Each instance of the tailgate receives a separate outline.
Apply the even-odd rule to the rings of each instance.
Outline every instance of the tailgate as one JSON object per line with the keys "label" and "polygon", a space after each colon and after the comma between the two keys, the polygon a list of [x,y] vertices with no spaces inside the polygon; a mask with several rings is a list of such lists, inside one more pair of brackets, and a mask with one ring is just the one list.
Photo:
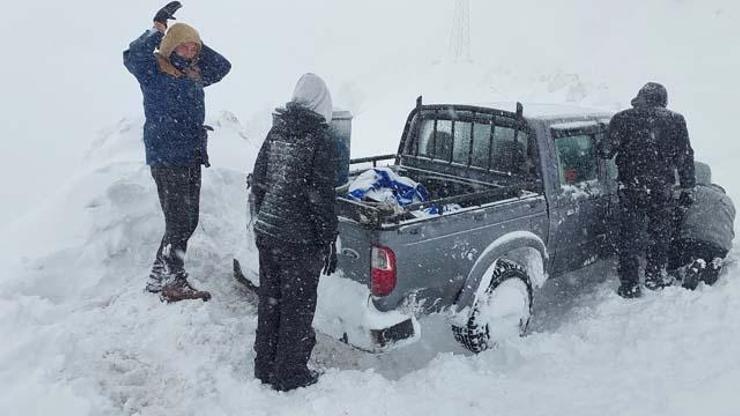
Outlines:
{"label": "tailgate", "polygon": [[377,231],[362,227],[354,221],[341,217],[339,217],[338,270],[342,273],[344,277],[369,287],[370,277],[371,251],[371,247],[376,238]]}

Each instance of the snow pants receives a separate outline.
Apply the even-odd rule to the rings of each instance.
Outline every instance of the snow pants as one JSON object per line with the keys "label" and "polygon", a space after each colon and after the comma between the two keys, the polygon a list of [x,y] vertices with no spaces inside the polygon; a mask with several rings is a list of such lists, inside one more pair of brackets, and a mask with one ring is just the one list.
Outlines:
{"label": "snow pants", "polygon": [[258,325],[254,348],[256,353],[255,364],[255,377],[263,381],[281,385],[287,388],[300,385],[311,376],[307,365],[316,341],[312,325],[317,302],[317,292],[320,274],[323,266],[323,257],[319,247],[301,244],[293,244],[264,237],[258,236],[260,286],[258,290],[259,303],[258,310]]}
{"label": "snow pants", "polygon": [[184,272],[184,258],[189,240],[197,227],[199,219],[199,213],[201,182],[201,165],[189,167],[151,167],[151,173],[157,187],[160,203],[165,219],[165,232],[156,255],[154,267],[165,266],[168,273],[173,274]]}
{"label": "snow pants", "polygon": [[[639,267],[641,255],[645,254],[647,262],[645,272],[646,276],[659,277],[666,269],[668,261],[668,252],[674,230],[674,208],[675,204],[669,186],[664,189],[657,187],[649,190],[643,189],[622,189],[620,193],[621,219],[619,240],[617,248],[619,258],[618,273],[623,284],[630,284],[639,282]],[[646,223],[647,223],[647,237],[646,248],[641,244]]]}

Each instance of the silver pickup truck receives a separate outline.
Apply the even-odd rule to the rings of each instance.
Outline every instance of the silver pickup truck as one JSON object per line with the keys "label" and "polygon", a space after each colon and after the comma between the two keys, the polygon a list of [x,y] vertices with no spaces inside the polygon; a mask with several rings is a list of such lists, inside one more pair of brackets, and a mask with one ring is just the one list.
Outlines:
{"label": "silver pickup truck", "polygon": [[[610,117],[608,113],[576,107],[514,104],[510,106],[425,105],[420,98],[407,120],[397,154],[352,160],[350,180],[371,167],[382,165],[423,185],[429,191],[429,201],[398,209],[368,201],[358,202],[339,193],[339,267],[336,275],[322,280],[316,323],[318,329],[366,351],[381,352],[417,339],[421,329],[416,319],[420,315],[443,311],[450,314],[452,335],[469,350],[477,353],[495,345],[499,336],[523,335],[528,326],[534,296],[547,279],[573,271],[614,254],[609,231],[618,205],[614,165],[597,158],[596,146],[604,138]],[[429,207],[435,207],[443,214],[423,214]]]}

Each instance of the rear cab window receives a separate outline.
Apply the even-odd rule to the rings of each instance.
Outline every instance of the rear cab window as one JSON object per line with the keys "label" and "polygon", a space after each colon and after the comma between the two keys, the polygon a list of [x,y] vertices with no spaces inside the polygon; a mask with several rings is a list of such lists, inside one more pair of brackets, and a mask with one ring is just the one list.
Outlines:
{"label": "rear cab window", "polygon": [[525,179],[536,179],[537,175],[534,137],[525,121],[518,120],[510,116],[498,115],[484,111],[438,109],[423,111],[415,117],[403,154],[404,159],[412,160],[414,164],[426,164],[450,173],[476,178],[486,174],[503,178],[510,177]]}

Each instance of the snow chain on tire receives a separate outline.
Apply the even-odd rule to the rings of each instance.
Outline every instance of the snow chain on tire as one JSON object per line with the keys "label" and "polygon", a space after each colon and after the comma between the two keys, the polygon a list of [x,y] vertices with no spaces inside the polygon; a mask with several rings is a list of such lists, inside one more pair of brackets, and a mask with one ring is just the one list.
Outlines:
{"label": "snow chain on tire", "polygon": [[[491,340],[491,329],[488,324],[476,322],[476,318],[479,313],[477,302],[473,307],[466,326],[462,327],[453,325],[452,328],[455,339],[467,349],[472,352],[477,354],[494,347],[496,345]],[[502,259],[498,259],[489,285],[484,294],[489,295],[502,283],[510,279],[518,279],[523,281],[526,285],[529,298],[529,315],[521,330],[521,335],[523,335],[527,328],[532,315],[533,301],[533,289],[528,275],[525,269],[518,264],[508,260]]]}

